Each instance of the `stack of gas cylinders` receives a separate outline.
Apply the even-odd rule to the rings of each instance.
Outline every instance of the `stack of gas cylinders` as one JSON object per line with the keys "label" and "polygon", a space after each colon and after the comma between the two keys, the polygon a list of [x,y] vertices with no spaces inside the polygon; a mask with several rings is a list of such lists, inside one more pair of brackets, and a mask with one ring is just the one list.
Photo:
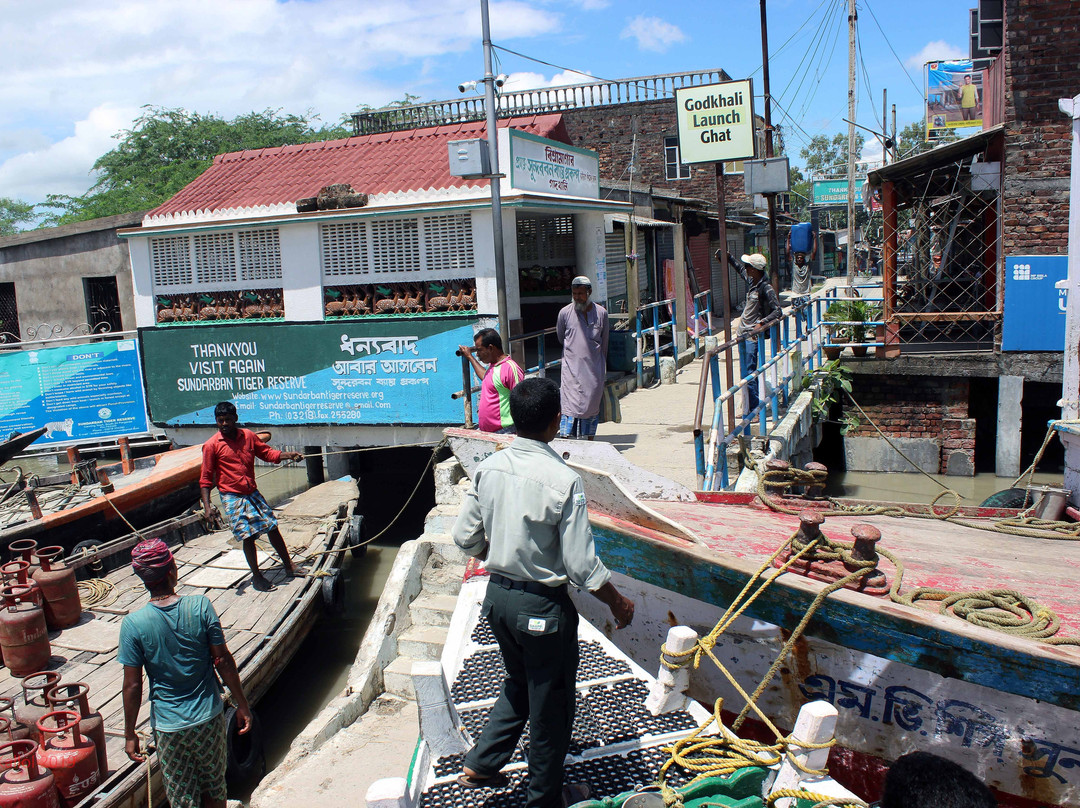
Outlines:
{"label": "stack of gas cylinders", "polygon": [[47,631],[60,630],[76,625],[82,615],[74,569],[68,567],[62,562],[63,548],[58,546],[38,548],[34,540],[22,540],[10,543],[9,547],[16,559],[0,566],[3,585],[0,589],[0,652],[4,664],[15,676],[24,676],[47,667],[51,652]]}
{"label": "stack of gas cylinders", "polygon": [[106,777],[108,768],[103,719],[99,712],[91,712],[88,699],[89,687],[83,683],[61,684],[59,672],[45,671],[22,678],[23,704],[18,705],[10,698],[0,698],[0,736],[8,742],[0,743],[0,808],[70,808],[90,794]]}

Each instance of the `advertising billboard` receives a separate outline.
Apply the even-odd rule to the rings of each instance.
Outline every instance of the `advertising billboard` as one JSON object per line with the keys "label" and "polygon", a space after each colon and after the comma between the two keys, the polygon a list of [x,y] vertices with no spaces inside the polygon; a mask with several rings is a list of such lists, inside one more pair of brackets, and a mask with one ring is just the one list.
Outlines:
{"label": "advertising billboard", "polygon": [[1005,262],[1005,296],[1003,312],[1002,351],[1064,351],[1067,295],[1067,289],[1057,289],[1056,284],[1068,277],[1068,256],[1008,256]]}
{"label": "advertising billboard", "polygon": [[678,88],[675,92],[680,159],[684,164],[709,163],[748,159],[755,157],[754,120],[752,82],[748,79],[715,84]]}
{"label": "advertising billboard", "polygon": [[26,432],[45,426],[48,432],[32,444],[33,448],[109,439],[148,432],[147,414],[138,350],[134,338],[0,353],[0,436],[6,437],[13,432]]}
{"label": "advertising billboard", "polygon": [[261,425],[311,425],[453,424],[463,422],[463,404],[450,396],[462,388],[461,359],[454,355],[460,344],[472,344],[475,316],[448,316],[325,323],[148,328],[139,331],[145,360],[147,397],[152,421],[162,426],[213,425],[213,408],[219,401],[232,400],[243,423]]}
{"label": "advertising billboard", "polygon": [[983,102],[982,72],[975,69],[971,60],[927,62],[924,67],[924,78],[926,97],[926,128],[928,141],[939,138],[951,129],[982,126]]}

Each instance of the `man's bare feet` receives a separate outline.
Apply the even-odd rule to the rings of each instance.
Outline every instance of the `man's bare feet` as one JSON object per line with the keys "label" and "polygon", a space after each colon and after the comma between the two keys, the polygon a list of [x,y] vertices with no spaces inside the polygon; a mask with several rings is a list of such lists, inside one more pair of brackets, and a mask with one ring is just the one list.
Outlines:
{"label": "man's bare feet", "polygon": [[252,587],[257,591],[264,592],[272,589],[272,585],[268,579],[260,573],[252,575]]}

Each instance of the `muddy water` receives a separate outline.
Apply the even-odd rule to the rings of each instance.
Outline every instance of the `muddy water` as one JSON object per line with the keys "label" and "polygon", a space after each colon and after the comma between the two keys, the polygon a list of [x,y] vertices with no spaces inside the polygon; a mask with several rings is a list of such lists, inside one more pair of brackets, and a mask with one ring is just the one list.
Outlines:
{"label": "muddy water", "polygon": [[[1014,479],[998,477],[992,474],[979,474],[969,478],[943,475],[931,475],[932,479],[916,473],[840,472],[830,473],[827,488],[828,495],[865,499],[920,503],[928,503],[947,487],[957,492],[961,498],[960,504],[966,506],[976,506],[992,494],[1010,487]],[[1062,475],[1038,472],[1033,475],[1032,485],[1062,485]],[[938,501],[940,505],[951,505],[955,500],[947,494]]]}

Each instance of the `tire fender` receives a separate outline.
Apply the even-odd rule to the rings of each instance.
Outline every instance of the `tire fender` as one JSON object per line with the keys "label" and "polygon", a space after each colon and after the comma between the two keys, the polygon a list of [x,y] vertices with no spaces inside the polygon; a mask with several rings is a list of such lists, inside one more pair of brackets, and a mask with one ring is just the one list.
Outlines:
{"label": "tire fender", "polygon": [[243,735],[239,734],[237,710],[234,706],[228,706],[225,712],[226,734],[226,779],[230,782],[240,782],[249,780],[253,775],[262,775],[265,771],[264,741],[259,716],[252,710],[252,722],[250,730]]}

